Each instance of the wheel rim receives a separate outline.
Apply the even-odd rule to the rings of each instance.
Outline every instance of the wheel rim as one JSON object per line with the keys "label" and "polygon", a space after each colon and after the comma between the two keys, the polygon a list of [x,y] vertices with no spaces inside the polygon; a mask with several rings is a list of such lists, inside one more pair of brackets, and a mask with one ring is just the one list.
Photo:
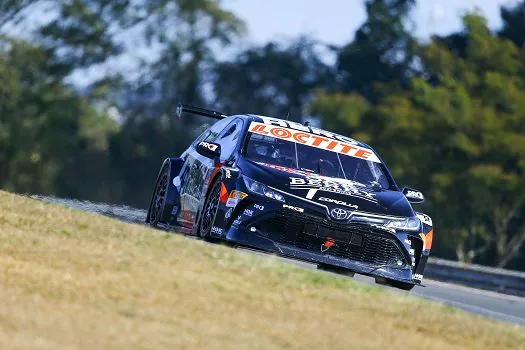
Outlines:
{"label": "wheel rim", "polygon": [[201,231],[204,236],[208,235],[215,220],[215,217],[217,213],[219,205],[220,186],[220,182],[217,182],[213,188],[208,199],[206,206],[203,212]]}
{"label": "wheel rim", "polygon": [[160,220],[162,213],[166,196],[167,190],[166,191],[167,186],[168,176],[167,174],[163,174],[156,188],[155,193],[154,199],[152,204],[152,208],[150,216],[150,221],[153,222]]}

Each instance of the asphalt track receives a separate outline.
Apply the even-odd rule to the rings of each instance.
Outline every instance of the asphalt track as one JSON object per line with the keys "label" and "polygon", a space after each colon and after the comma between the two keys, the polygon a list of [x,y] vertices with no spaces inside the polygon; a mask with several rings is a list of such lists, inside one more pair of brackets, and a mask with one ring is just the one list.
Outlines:
{"label": "asphalt track", "polygon": [[[416,287],[409,293],[440,302],[474,313],[516,324],[525,325],[525,298],[490,292],[452,284],[424,279],[424,287]],[[85,201],[39,196],[31,196],[34,198],[62,204],[70,207],[93,212],[116,218],[123,221],[135,223],[144,223],[146,211],[127,206],[96,203]],[[285,261],[309,269],[316,269],[316,265],[285,258],[279,258]],[[354,279],[366,283],[375,283],[372,278],[355,274]],[[245,251],[265,256],[268,254],[246,249],[238,248]],[[403,291],[399,293],[408,293]]]}

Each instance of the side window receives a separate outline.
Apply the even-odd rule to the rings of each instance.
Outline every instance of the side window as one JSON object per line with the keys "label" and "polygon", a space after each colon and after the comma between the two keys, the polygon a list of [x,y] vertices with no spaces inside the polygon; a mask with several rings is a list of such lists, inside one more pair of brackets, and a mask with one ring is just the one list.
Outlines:
{"label": "side window", "polygon": [[236,149],[238,144],[241,137],[243,123],[239,118],[228,125],[224,131],[214,142],[221,144],[221,159],[224,160],[230,158]]}
{"label": "side window", "polygon": [[206,129],[203,133],[198,136],[193,143],[195,145],[202,141],[209,135],[210,131],[209,129]]}
{"label": "side window", "polygon": [[208,129],[209,132],[203,141],[211,142],[215,142],[218,136],[225,127],[231,122],[231,118],[226,118],[219,121],[212,126]]}

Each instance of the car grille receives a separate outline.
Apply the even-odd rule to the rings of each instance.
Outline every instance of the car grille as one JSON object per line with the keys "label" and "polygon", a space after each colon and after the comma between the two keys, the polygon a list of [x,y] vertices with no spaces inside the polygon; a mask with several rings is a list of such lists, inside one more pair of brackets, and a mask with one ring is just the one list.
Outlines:
{"label": "car grille", "polygon": [[[380,229],[361,224],[350,224],[340,225],[316,217],[304,215],[292,215],[280,212],[277,214],[252,224],[267,237],[276,242],[291,245],[314,252],[320,252],[372,265],[396,265],[399,260],[407,263],[391,234]],[[329,238],[334,244],[328,243],[329,247],[325,244]]]}

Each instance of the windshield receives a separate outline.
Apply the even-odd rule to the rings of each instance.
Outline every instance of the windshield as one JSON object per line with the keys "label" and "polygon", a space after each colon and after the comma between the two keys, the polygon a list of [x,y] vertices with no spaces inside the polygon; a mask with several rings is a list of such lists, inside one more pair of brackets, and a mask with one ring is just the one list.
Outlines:
{"label": "windshield", "polygon": [[391,188],[390,183],[382,168],[380,163],[366,160],[319,148],[314,147],[269,136],[250,133],[250,138],[246,150],[246,157],[257,162],[301,170],[329,177],[340,178],[355,181],[363,184],[379,186],[384,189]]}

